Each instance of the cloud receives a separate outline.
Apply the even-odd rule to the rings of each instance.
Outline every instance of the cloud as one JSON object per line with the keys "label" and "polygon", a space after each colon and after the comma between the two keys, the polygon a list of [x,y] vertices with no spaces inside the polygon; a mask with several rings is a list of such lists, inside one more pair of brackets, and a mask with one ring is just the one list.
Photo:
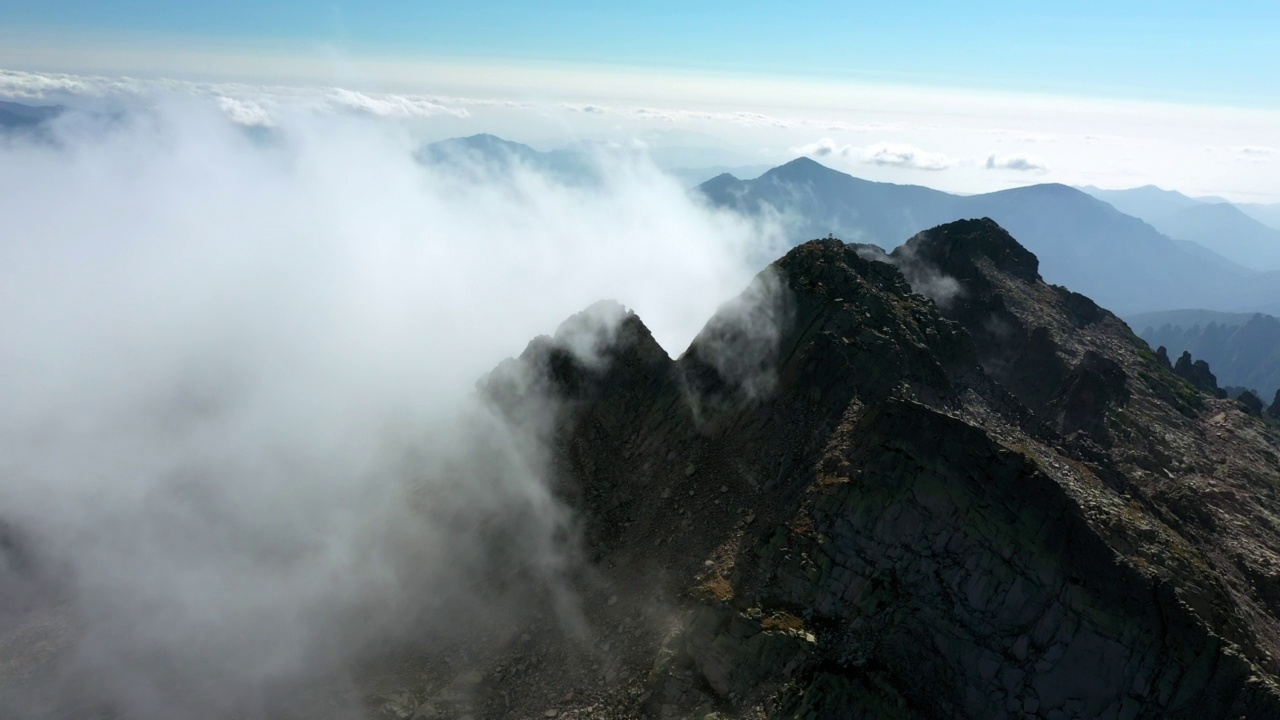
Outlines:
{"label": "cloud", "polygon": [[230,120],[238,125],[269,127],[274,124],[269,113],[255,102],[238,100],[234,98],[220,97],[217,104]]}
{"label": "cloud", "polygon": [[860,247],[857,252],[862,259],[884,262],[899,267],[914,292],[932,299],[939,308],[947,309],[957,297],[962,297],[964,293],[963,287],[956,278],[942,273],[934,266],[921,260],[916,253],[915,246],[903,245],[898,247],[891,256],[879,247],[872,245]]}
{"label": "cloud", "polygon": [[431,98],[418,96],[387,94],[368,94],[337,88],[330,91],[327,96],[327,103],[336,109],[345,109],[368,113],[377,117],[397,118],[428,117],[445,114],[466,115],[466,110],[458,108],[451,108]]}
{"label": "cloud", "polygon": [[830,138],[823,138],[815,142],[791,149],[796,154],[814,157],[836,157],[869,164],[933,171],[944,170],[952,165],[952,161],[943,154],[925,151],[910,145],[897,143],[881,142],[865,147],[838,144]]}
{"label": "cloud", "polygon": [[666,122],[687,121],[697,121],[726,124],[744,128],[757,128],[790,130],[817,129],[829,131],[853,132],[876,131],[891,129],[901,129],[902,125],[895,123],[853,123],[812,118],[779,116],[751,111],[710,111],[673,108],[662,108],[640,107],[640,108],[620,108],[640,119],[658,120]]}
{"label": "cloud", "polygon": [[643,107],[634,109],[631,113],[636,117],[645,120],[653,120],[670,123],[676,120],[676,114],[669,111]]}
{"label": "cloud", "polygon": [[819,157],[843,157],[847,158],[855,156],[860,150],[851,145],[840,145],[830,138],[823,138],[817,141],[791,149],[793,153],[804,156]]}
{"label": "cloud", "polygon": [[[21,312],[0,313],[0,497],[0,517],[42,561],[28,572],[0,561],[0,589],[27,581],[48,589],[47,612],[66,613],[48,673],[31,686],[74,707],[101,706],[140,720],[227,717],[270,704],[277,687],[332,680],[357,657],[394,640],[427,651],[480,626],[498,642],[530,614],[556,608],[572,624],[573,518],[555,496],[543,440],[555,406],[513,425],[487,411],[472,392],[478,377],[599,298],[614,298],[638,312],[668,353],[679,354],[720,304],[746,287],[758,268],[750,260],[782,239],[776,229],[700,206],[671,178],[632,154],[598,154],[602,184],[568,186],[522,166],[503,173],[453,173],[414,162],[415,144],[384,119],[435,108],[374,95],[312,94],[269,118],[275,128],[266,142],[247,135],[234,123],[263,123],[266,94],[206,92],[153,93],[145,108],[120,115],[67,114],[52,126],[57,143],[0,142],[0,209],[7,239],[0,246],[0,302]],[[0,602],[0,631],[29,622],[30,617]],[[0,648],[0,666],[24,661],[17,645]]]}
{"label": "cloud", "polygon": [[1268,163],[1275,157],[1280,156],[1280,148],[1256,145],[1247,146],[1210,146],[1205,148],[1206,153],[1229,156],[1237,163]]}
{"label": "cloud", "polygon": [[249,126],[272,126],[279,115],[289,113],[355,113],[390,119],[426,118],[439,116],[468,117],[467,105],[485,106],[485,101],[472,101],[424,95],[359,92],[342,88],[271,86],[258,86],[235,83],[203,83],[165,79],[115,78],[0,70],[0,97],[29,102],[61,102],[89,106],[105,101],[113,105],[131,108],[180,97],[214,101],[233,122]]}
{"label": "cloud", "polygon": [[944,155],[925,151],[909,145],[882,142],[867,148],[865,161],[874,164],[934,171],[946,169],[951,165],[951,161]]}
{"label": "cloud", "polygon": [[1004,169],[1022,172],[1033,172],[1042,173],[1047,171],[1047,165],[1042,161],[1032,156],[1022,155],[1003,156],[989,155],[984,166],[988,169]]}
{"label": "cloud", "polygon": [[[735,392],[750,400],[768,396],[776,388],[779,344],[783,334],[794,319],[794,297],[783,276],[770,264],[742,294],[721,306],[699,335],[692,349],[698,360],[712,366],[719,377]],[[686,394],[697,416],[701,416],[702,392],[694,391]]]}

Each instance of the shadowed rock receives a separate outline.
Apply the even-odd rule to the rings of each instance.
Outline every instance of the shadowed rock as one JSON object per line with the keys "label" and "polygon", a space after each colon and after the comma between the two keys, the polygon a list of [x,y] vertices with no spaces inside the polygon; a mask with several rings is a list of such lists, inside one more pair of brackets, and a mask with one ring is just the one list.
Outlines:
{"label": "shadowed rock", "polygon": [[1203,392],[1220,398],[1226,396],[1224,391],[1219,388],[1216,378],[1211,371],[1207,362],[1203,360],[1193,360],[1190,352],[1184,351],[1174,366],[1174,373],[1191,383],[1195,387]]}
{"label": "shadowed rock", "polygon": [[[558,490],[581,518],[585,622],[609,645],[609,667],[568,676],[550,659],[521,665],[520,688],[575,700],[556,709],[594,717],[1013,718],[1118,718],[1280,717],[1280,534],[1274,528],[1280,430],[1239,405],[1189,387],[1181,373],[1211,382],[1188,357],[1180,374],[1111,313],[1077,293],[1042,282],[1035,257],[989,219],[947,224],[916,236],[891,255],[831,239],[802,244],[774,263],[742,298],[723,307],[681,357],[671,361],[629,312],[575,318],[490,377],[484,386],[508,413],[558,407],[549,431]],[[545,708],[494,699],[484,715],[514,718],[542,713]],[[655,606],[664,614],[649,632],[628,629]],[[786,311],[751,314],[766,296]],[[768,334],[742,318],[768,316]],[[749,390],[745,376],[770,378]]]}

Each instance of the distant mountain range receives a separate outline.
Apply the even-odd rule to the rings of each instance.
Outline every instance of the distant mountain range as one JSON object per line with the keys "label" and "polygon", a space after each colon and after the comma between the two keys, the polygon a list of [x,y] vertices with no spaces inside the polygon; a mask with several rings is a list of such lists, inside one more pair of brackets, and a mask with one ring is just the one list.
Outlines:
{"label": "distant mountain range", "polygon": [[1057,184],[1036,185],[973,196],[959,196],[924,187],[863,181],[803,157],[773,169],[752,181],[724,174],[701,185],[698,190],[713,204],[751,214],[773,212],[789,223],[794,242],[832,234],[849,241],[873,243],[888,248],[924,229],[960,218],[990,217],[1007,229],[1040,257],[1046,280],[1071,287],[1124,314],[1191,306],[1228,311],[1271,311],[1280,307],[1280,280],[1276,276],[1254,272],[1193,243],[1175,241],[1148,224],[1080,190]]}
{"label": "distant mountain range", "polygon": [[1236,203],[1236,206],[1248,215],[1270,227],[1280,229],[1280,203],[1272,204],[1244,203]]}
{"label": "distant mountain range", "polygon": [[65,111],[65,107],[59,105],[41,106],[28,105],[6,101],[0,101],[0,130],[24,129],[36,127],[48,120],[56,117]]}
{"label": "distant mountain range", "polygon": [[1195,198],[1176,191],[1166,190],[1153,185],[1117,190],[1100,188],[1093,186],[1084,186],[1077,188],[1106,202],[1122,212],[1148,221],[1152,219],[1166,217],[1184,209],[1208,202],[1226,202],[1221,198]]}
{"label": "distant mountain range", "polygon": [[570,184],[596,183],[600,180],[598,170],[588,154],[575,150],[538,151],[527,145],[506,140],[490,134],[478,134],[468,137],[447,139],[424,146],[415,156],[421,162],[434,165],[446,165],[457,171],[506,171],[515,166],[523,166]]}
{"label": "distant mountain range", "polygon": [[769,165],[752,165],[735,167],[720,166],[702,167],[678,167],[666,168],[667,172],[677,177],[686,187],[693,188],[719,175],[727,174],[744,179],[753,179],[773,168]]}
{"label": "distant mountain range", "polygon": [[1105,190],[1093,187],[1080,188],[1086,192],[1109,203],[1124,213],[1140,218],[1172,238],[1195,242],[1244,267],[1258,271],[1280,270],[1280,206],[1262,205],[1236,205],[1215,197],[1197,198],[1151,186],[1124,190]]}
{"label": "distant mountain range", "polygon": [[[514,164],[520,164],[570,184],[594,183],[600,181],[599,170],[592,156],[599,148],[590,144],[579,143],[548,151],[539,151],[525,144],[514,142],[489,134],[478,134],[471,136],[444,140],[424,146],[417,155],[420,161],[430,164],[450,164],[459,169],[475,169],[479,166],[506,170]],[[649,154],[653,161],[688,188],[692,188],[720,174],[728,173],[747,178],[755,177],[771,169],[769,165],[688,167],[680,165],[680,155],[666,148]]]}
{"label": "distant mountain range", "polygon": [[1152,222],[1153,226],[1172,237],[1196,242],[1237,263],[1255,270],[1280,270],[1280,230],[1268,226],[1251,217],[1230,203],[1206,203],[1191,206]]}
{"label": "distant mountain range", "polygon": [[1254,390],[1259,397],[1270,402],[1280,387],[1280,318],[1265,314],[1219,313],[1201,310],[1180,310],[1135,315],[1125,318],[1131,328],[1153,348],[1164,346],[1172,358],[1185,351],[1208,362],[1220,385],[1245,387]]}

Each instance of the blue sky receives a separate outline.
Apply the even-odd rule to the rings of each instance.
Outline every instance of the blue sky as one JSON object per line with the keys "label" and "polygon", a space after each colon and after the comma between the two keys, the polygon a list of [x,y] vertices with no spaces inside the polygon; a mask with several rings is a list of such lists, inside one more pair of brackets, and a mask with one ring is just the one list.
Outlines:
{"label": "blue sky", "polygon": [[361,56],[489,61],[536,60],[577,66],[687,69],[749,75],[797,76],[925,86],[1114,97],[1269,108],[1280,107],[1280,43],[1280,2],[1242,0],[1037,3],[984,0],[881,3],[652,0],[611,5],[579,0],[459,2],[455,0],[339,2],[225,0],[221,2],[174,2],[170,0],[7,0],[0,4],[0,28],[10,36],[37,38],[45,46],[89,41],[127,45],[132,49],[161,48],[190,39],[212,46],[249,47],[264,54],[311,52],[322,46]]}
{"label": "blue sky", "polygon": [[1280,202],[1280,1],[1013,2],[1009,0],[923,0],[889,3],[649,0],[606,7],[582,0],[302,2],[146,0],[0,0],[0,99],[74,103],[175,91],[210,99],[238,123],[264,122],[293,109],[351,111],[403,119],[427,140],[487,131],[545,149],[583,138],[694,149],[683,162],[693,165],[772,166],[805,153],[867,179],[924,184],[952,191],[980,192],[1039,181],[1124,188],[1152,183],[1192,194]]}

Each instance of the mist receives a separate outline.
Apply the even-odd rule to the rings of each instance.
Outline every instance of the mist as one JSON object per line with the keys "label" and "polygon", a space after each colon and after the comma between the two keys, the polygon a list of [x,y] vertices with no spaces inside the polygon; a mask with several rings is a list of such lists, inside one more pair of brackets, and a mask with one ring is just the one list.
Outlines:
{"label": "mist", "polygon": [[69,112],[42,138],[0,137],[0,521],[5,547],[0,627],[9,639],[0,666],[33,668],[34,677],[0,677],[0,704],[39,717],[79,703],[132,719],[254,717],[267,713],[275,689],[331,676],[380,648],[448,643],[480,625],[500,633],[545,595],[569,627],[576,621],[563,577],[574,563],[572,514],[554,498],[542,440],[556,408],[515,427],[477,403],[474,383],[496,364],[596,300],[614,299],[640,315],[669,354],[680,354],[719,305],[743,290],[781,242],[779,228],[704,208],[640,154],[597,155],[600,185],[569,186],[520,164],[462,172],[415,163],[416,138],[393,121],[339,114],[281,113],[265,138],[231,122],[214,102],[174,96],[109,117]]}

